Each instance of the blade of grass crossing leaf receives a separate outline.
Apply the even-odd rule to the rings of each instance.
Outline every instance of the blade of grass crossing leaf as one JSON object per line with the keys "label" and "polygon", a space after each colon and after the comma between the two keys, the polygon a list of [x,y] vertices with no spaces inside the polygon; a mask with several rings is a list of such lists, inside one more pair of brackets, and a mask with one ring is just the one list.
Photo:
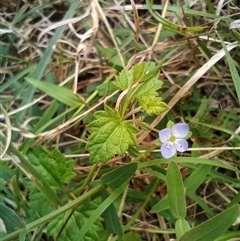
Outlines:
{"label": "blade of grass crossing leaf", "polygon": [[[62,35],[67,25],[63,25],[57,29],[54,35],[50,41],[47,48],[44,53],[43,57],[42,57],[40,62],[36,69],[31,76],[31,78],[39,80],[41,79],[48,65],[55,48],[54,47],[57,43],[57,42]],[[25,96],[21,104],[21,106],[27,104],[32,101],[34,93],[35,93],[35,87],[31,86],[29,86],[24,96]],[[68,10],[63,19],[64,20],[71,18],[74,14],[79,5],[79,1],[75,1],[73,2],[72,2]],[[24,110],[19,116],[20,122],[24,119],[27,110]]]}
{"label": "blade of grass crossing leaf", "polygon": [[233,60],[231,56],[228,51],[224,42],[220,36],[219,34],[218,36],[220,40],[226,55],[227,60],[230,70],[233,81],[238,98],[238,99],[240,103],[240,77],[238,72],[236,68]]}
{"label": "blade of grass crossing leaf", "polygon": [[233,224],[239,215],[239,205],[235,205],[230,208],[226,210],[205,222],[201,224],[187,232],[181,237],[180,241],[212,241],[219,237],[221,234],[225,233],[228,228]]}
{"label": "blade of grass crossing leaf", "polygon": [[184,218],[186,214],[186,204],[184,187],[182,177],[179,169],[176,163],[172,161],[169,164],[167,171],[167,186],[169,201],[170,206],[170,210],[174,218],[178,219],[179,218]]}
{"label": "blade of grass crossing leaf", "polygon": [[69,202],[65,205],[46,215],[26,225],[26,228],[21,228],[11,233],[6,235],[1,241],[10,241],[15,240],[18,236],[20,234],[26,235],[28,232],[48,222],[56,217],[61,214],[79,205],[80,204],[82,204],[88,200],[89,200],[90,197],[94,195],[100,191],[102,187],[102,183],[99,183],[96,185],[91,189],[87,192],[78,197],[72,201]]}
{"label": "blade of grass crossing leaf", "polygon": [[[118,234],[116,235],[121,236],[123,232],[122,233],[122,229],[117,212],[117,211],[113,203],[111,203],[107,209],[103,212],[103,216],[105,221],[106,230],[107,230],[111,233]],[[102,189],[101,194],[102,199],[103,201],[107,199],[109,196],[109,195],[106,190],[107,189]]]}
{"label": "blade of grass crossing leaf", "polygon": [[88,220],[82,227],[76,236],[78,237],[74,240],[72,241],[76,241],[83,240],[83,238],[86,232],[91,228],[93,224],[108,207],[122,194],[128,184],[129,181],[126,181],[124,184],[119,187],[106,199],[103,202],[95,211]]}
{"label": "blade of grass crossing leaf", "polygon": [[[42,192],[50,202],[54,205],[61,205],[61,201],[57,194],[55,192],[51,187],[48,182],[45,181],[42,177],[41,173],[38,172],[38,171],[26,157],[17,149],[15,147],[11,142],[9,146],[9,151],[11,152],[19,158],[20,162],[16,164],[24,171],[31,174],[32,175],[31,180],[38,189],[42,191]],[[0,141],[4,144],[6,143],[6,139],[4,136],[0,135]]]}
{"label": "blade of grass crossing leaf", "polygon": [[137,168],[137,163],[135,162],[133,162],[118,168],[108,173],[104,176],[101,179],[109,186],[114,189],[115,188],[119,187],[121,185],[127,180],[136,172]]}

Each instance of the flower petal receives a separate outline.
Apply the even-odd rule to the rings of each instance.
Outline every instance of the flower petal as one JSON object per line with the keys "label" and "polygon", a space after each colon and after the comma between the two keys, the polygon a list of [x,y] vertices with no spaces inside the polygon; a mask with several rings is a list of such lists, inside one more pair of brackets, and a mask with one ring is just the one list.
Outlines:
{"label": "flower petal", "polygon": [[159,138],[162,143],[167,142],[171,137],[172,133],[171,128],[166,128],[160,131],[159,132]]}
{"label": "flower petal", "polygon": [[176,149],[173,143],[171,142],[166,142],[162,144],[161,149],[161,153],[163,157],[167,159],[170,158],[175,155],[176,151]]}
{"label": "flower petal", "polygon": [[184,138],[188,135],[189,131],[189,126],[187,124],[183,123],[179,123],[175,124],[172,128],[172,133],[174,137],[178,139],[178,138],[180,139]]}
{"label": "flower petal", "polygon": [[174,141],[175,147],[177,150],[177,151],[181,152],[185,152],[188,148],[188,142],[184,139],[176,139],[175,143]]}

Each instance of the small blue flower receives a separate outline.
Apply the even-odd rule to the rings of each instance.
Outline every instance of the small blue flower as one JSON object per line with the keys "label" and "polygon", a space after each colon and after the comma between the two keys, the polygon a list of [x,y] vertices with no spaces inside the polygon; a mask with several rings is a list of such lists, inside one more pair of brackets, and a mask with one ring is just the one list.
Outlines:
{"label": "small blue flower", "polygon": [[167,159],[173,157],[176,153],[177,151],[182,152],[186,151],[188,148],[188,142],[183,138],[186,138],[189,132],[189,127],[187,124],[183,123],[180,123],[173,125],[172,128],[166,128],[160,131],[159,132],[159,136],[161,143],[162,141],[161,149],[161,153],[163,157]]}

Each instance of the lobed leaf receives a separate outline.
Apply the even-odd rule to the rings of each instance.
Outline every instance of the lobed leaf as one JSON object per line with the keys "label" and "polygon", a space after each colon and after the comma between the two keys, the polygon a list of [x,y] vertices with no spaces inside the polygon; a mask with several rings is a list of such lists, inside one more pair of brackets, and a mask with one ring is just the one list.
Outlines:
{"label": "lobed leaf", "polygon": [[[72,241],[77,239],[79,231],[82,227],[87,221],[97,207],[98,206],[91,202],[85,202],[87,203],[80,206],[72,213],[71,214],[71,210],[68,211],[61,215],[60,215],[48,224],[47,229],[47,234],[56,238],[59,234],[58,241]],[[102,225],[99,219],[96,219],[96,220],[90,229],[86,232],[84,236],[81,240],[83,241],[87,241],[91,240],[93,241],[97,241],[99,240],[98,231],[103,230]],[[60,233],[61,229],[62,231],[60,235]]]}
{"label": "lobed leaf", "polygon": [[166,103],[164,103],[160,97],[150,96],[142,96],[144,97],[140,98],[139,102],[142,109],[147,112],[147,114],[151,116],[152,115],[158,115],[162,112],[168,109],[168,107]]}
{"label": "lobed leaf", "polygon": [[69,182],[72,178],[76,176],[75,172],[73,171],[74,167],[74,163],[72,160],[68,160],[56,149],[55,149],[50,153],[45,150],[41,147],[39,146],[35,146],[28,152],[28,156],[34,166],[38,169],[45,180],[47,180],[50,185],[55,188],[58,189],[62,187],[62,185],[69,183]]}
{"label": "lobed leaf", "polygon": [[136,138],[135,133],[136,135],[137,130],[131,121],[122,120],[119,114],[114,110],[107,106],[106,106],[104,111],[100,111],[95,114],[96,120],[92,122],[89,126],[89,128],[92,133],[89,138],[86,148],[90,153],[90,161],[93,163],[102,162],[106,162],[116,154],[120,156],[123,156],[130,146],[136,144]]}

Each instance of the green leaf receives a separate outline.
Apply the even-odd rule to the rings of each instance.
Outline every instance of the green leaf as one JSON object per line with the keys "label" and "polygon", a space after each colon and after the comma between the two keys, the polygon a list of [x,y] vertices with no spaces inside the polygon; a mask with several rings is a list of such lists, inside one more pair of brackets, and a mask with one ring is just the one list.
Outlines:
{"label": "green leaf", "polygon": [[239,210],[239,205],[235,205],[219,214],[207,221],[201,224],[187,232],[181,237],[180,241],[212,241],[226,232],[226,231],[236,220],[240,213]]}
{"label": "green leaf", "polygon": [[137,81],[141,81],[141,77],[145,74],[146,70],[146,63],[144,62],[139,64],[138,64],[133,67],[132,70],[133,70],[132,75],[133,73],[132,82],[133,84],[137,82]]}
{"label": "green leaf", "polygon": [[176,220],[175,227],[177,239],[178,241],[182,235],[191,229],[188,223],[185,219],[181,218],[180,218]]}
{"label": "green leaf", "polygon": [[[134,98],[141,96],[148,95],[156,96],[157,94],[155,90],[160,89],[163,83],[159,80],[159,73],[160,72],[156,71],[156,67],[155,63],[151,62],[147,63],[141,63],[134,66],[134,67],[129,70],[122,70],[118,76],[116,76],[116,80],[113,83],[117,86],[123,91],[130,87],[137,82],[139,82],[139,85],[131,90],[131,97]],[[150,77],[146,77],[151,71],[154,71],[154,74],[150,75]]]}
{"label": "green leaf", "polygon": [[153,77],[146,81],[140,83],[137,87],[133,88],[130,92],[130,99],[134,99],[135,98],[140,99],[146,96],[158,96],[158,94],[157,90],[161,88],[163,84],[163,82],[159,80],[159,73],[153,76]]}
{"label": "green leaf", "polygon": [[[121,224],[118,216],[117,211],[113,203],[111,203],[108,207],[103,213],[103,218],[104,216],[106,230],[111,233],[116,234],[119,236],[122,236],[123,231],[122,230]],[[101,193],[102,201],[106,200],[109,196],[106,190],[107,189],[102,189]]]}
{"label": "green leaf", "polygon": [[117,86],[115,85],[111,82],[105,82],[97,86],[98,94],[100,96],[104,96],[109,95],[113,93],[118,90]]}
{"label": "green leaf", "polygon": [[123,68],[122,63],[120,59],[116,50],[114,49],[109,48],[105,48],[99,45],[98,48],[102,53],[102,54],[108,58],[109,62],[109,64],[110,64],[114,67],[118,69],[122,69]]}
{"label": "green leaf", "polygon": [[233,240],[237,241],[240,236],[240,231],[233,231],[226,233],[222,235],[218,238],[213,241],[232,241],[230,240],[235,241]]}
{"label": "green leaf", "polygon": [[169,164],[167,171],[166,178],[167,176],[167,186],[169,202],[170,206],[170,210],[174,218],[178,219],[179,218],[184,218],[186,214],[186,204],[185,195],[182,177],[178,167],[176,163],[172,161]]}
{"label": "green leaf", "polygon": [[[69,211],[68,211],[61,215],[60,215],[48,224],[47,229],[47,234],[56,238],[63,227],[64,227],[58,239],[58,241],[72,241],[77,239],[78,235],[78,233],[81,228],[87,221],[92,214],[96,209],[98,206],[95,204],[91,202],[86,202],[86,204],[79,206],[72,214],[70,209]],[[96,220],[90,229],[86,232],[84,236],[81,240],[84,241],[97,241],[99,240],[98,231],[103,230],[102,225],[99,219],[96,219]]]}
{"label": "green leaf", "polygon": [[126,233],[125,233],[122,238],[123,241],[142,241],[142,240],[139,233],[131,231]]}
{"label": "green leaf", "polygon": [[132,69],[130,70],[123,70],[118,74],[120,75],[115,76],[116,80],[112,82],[114,83],[113,84],[120,88],[120,89],[124,91],[125,90],[131,86],[132,86],[133,82],[132,77],[133,79],[133,73]]}
{"label": "green leaf", "polygon": [[164,210],[169,209],[170,205],[169,207],[169,202],[168,195],[165,195],[161,200],[154,205],[150,211],[152,213],[158,213]]}
{"label": "green leaf", "polygon": [[139,102],[142,109],[148,113],[148,115],[158,115],[162,112],[163,112],[168,109],[168,107],[166,103],[162,102],[162,99],[160,97],[150,96],[145,96],[141,98],[140,98]]}
{"label": "green leaf", "polygon": [[229,204],[228,203],[228,207],[230,207],[234,205],[235,204],[236,204],[240,203],[240,192],[238,192],[233,198]]}
{"label": "green leaf", "polygon": [[74,164],[73,160],[66,159],[57,149],[55,149],[50,153],[45,150],[41,147],[40,146],[36,146],[32,148],[31,148],[28,153],[28,157],[31,161],[33,165],[37,168],[45,180],[47,180],[49,184],[53,187],[57,189],[62,188],[62,185],[69,183],[69,182],[72,178],[76,176],[76,175],[73,170],[74,170]]}
{"label": "green leaf", "polygon": [[108,173],[101,178],[103,181],[113,189],[117,188],[130,178],[132,177],[132,176],[136,171],[138,166],[136,162],[132,162],[132,163],[127,164],[116,169]]}
{"label": "green leaf", "polygon": [[81,97],[78,98],[72,91],[64,87],[61,87],[57,85],[44,81],[45,82],[42,81],[30,78],[25,78],[29,83],[38,88],[50,96],[56,99],[60,102],[72,107],[75,107],[80,105],[81,103],[80,101]]}
{"label": "green leaf", "polygon": [[[12,175],[9,171],[9,169],[8,169],[4,166],[3,165],[0,161],[0,178],[5,179],[3,180],[7,180],[11,178],[12,176]],[[1,191],[1,186],[0,189]]]}
{"label": "green leaf", "polygon": [[28,190],[32,190],[30,191],[28,199],[29,199],[28,204],[28,210],[27,208],[28,217],[27,222],[29,223],[35,221],[41,217],[43,217],[48,214],[55,210],[54,209],[54,208],[49,201],[33,184],[29,179],[25,179],[27,180],[24,180],[24,185],[27,189]]}
{"label": "green leaf", "polygon": [[128,183],[128,181],[126,182],[111,193],[111,195],[102,202],[97,209],[93,212],[91,216],[83,226],[78,233],[77,238],[73,240],[76,241],[82,240],[83,236],[84,238],[86,233],[87,232],[91,229],[93,224],[98,218],[109,206],[111,204],[122,194],[127,187]]}
{"label": "green leaf", "polygon": [[203,183],[206,178],[207,175],[212,167],[207,165],[203,165],[201,166],[193,172],[191,174],[184,182],[184,185],[188,193],[189,192],[194,193],[197,188]]}
{"label": "green leaf", "polygon": [[1,218],[5,226],[8,233],[15,231],[20,228],[24,227],[24,226],[21,220],[17,214],[16,214],[14,210],[8,207],[4,204],[0,202],[0,220]]}
{"label": "green leaf", "polygon": [[130,146],[136,144],[136,134],[137,130],[133,125],[132,121],[123,121],[117,111],[114,110],[107,106],[106,106],[104,111],[99,111],[95,113],[96,120],[91,123],[88,127],[92,133],[89,138],[86,148],[90,153],[90,159],[91,163],[106,162],[116,154],[122,156],[123,156]]}

